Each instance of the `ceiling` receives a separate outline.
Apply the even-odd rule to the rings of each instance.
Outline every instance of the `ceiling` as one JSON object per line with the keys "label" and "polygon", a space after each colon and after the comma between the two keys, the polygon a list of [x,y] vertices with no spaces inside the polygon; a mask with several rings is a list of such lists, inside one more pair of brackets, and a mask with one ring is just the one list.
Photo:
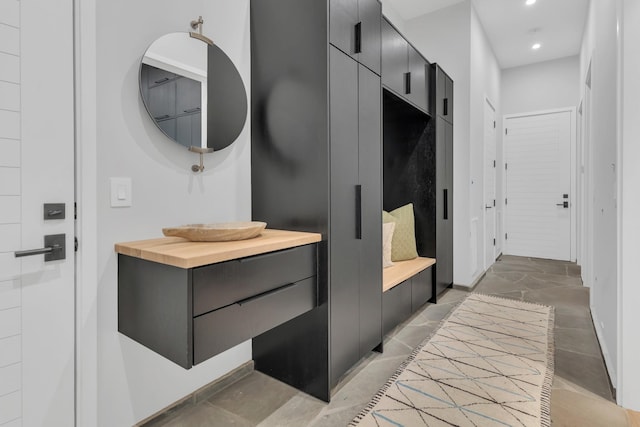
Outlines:
{"label": "ceiling", "polygon": [[[525,6],[525,0],[471,0],[492,46],[501,68],[507,68],[575,55],[579,54],[588,8],[589,0],[538,0],[533,6]],[[436,10],[454,5],[466,0],[384,0],[406,21],[413,19]],[[541,43],[541,48],[535,51],[530,48],[535,43]]]}

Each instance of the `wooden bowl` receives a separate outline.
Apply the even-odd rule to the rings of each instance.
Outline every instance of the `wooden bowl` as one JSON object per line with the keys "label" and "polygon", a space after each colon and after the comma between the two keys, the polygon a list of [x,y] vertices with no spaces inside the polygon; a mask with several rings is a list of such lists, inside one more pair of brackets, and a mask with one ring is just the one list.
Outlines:
{"label": "wooden bowl", "polygon": [[190,224],[178,227],[162,228],[164,236],[174,236],[186,238],[191,241],[206,242],[216,242],[245,240],[259,236],[266,226],[265,222],[252,221],[250,222],[237,222],[221,223],[199,224]]}

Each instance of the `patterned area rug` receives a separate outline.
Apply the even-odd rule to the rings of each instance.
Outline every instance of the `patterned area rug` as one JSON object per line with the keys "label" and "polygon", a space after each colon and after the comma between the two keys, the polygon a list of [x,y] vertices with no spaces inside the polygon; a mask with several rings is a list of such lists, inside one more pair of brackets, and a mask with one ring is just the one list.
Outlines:
{"label": "patterned area rug", "polygon": [[375,426],[550,426],[550,396],[553,373],[553,308],[551,307],[477,294],[471,294],[458,306],[430,339],[418,347],[363,411],[350,425],[360,427]]}

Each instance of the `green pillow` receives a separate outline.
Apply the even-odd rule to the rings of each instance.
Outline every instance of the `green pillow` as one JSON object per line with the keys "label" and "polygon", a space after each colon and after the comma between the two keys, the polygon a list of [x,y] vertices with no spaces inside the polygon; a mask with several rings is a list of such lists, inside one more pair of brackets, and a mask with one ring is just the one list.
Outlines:
{"label": "green pillow", "polygon": [[395,228],[392,239],[391,258],[393,262],[413,259],[418,256],[416,247],[415,230],[415,223],[413,205],[411,203],[396,209],[390,213],[383,211],[383,223],[391,222],[395,222]]}

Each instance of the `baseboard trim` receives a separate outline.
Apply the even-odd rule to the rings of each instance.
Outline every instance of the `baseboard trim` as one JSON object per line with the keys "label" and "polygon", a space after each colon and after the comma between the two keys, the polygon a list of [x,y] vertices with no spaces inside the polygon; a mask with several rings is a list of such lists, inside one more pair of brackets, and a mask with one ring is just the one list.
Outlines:
{"label": "baseboard trim", "polygon": [[135,424],[134,427],[145,427],[163,420],[168,420],[180,410],[189,406],[194,406],[205,400],[232,384],[248,375],[254,371],[254,361],[250,360],[242,365],[219,378],[193,392],[143,420]]}
{"label": "baseboard trim", "polygon": [[603,338],[603,332],[597,316],[594,312],[592,307],[590,307],[591,318],[599,345],[601,354],[603,358],[609,384],[610,390],[615,401],[617,402],[616,390],[617,386],[615,379],[617,379],[615,370],[611,362],[611,357],[606,344]]}

